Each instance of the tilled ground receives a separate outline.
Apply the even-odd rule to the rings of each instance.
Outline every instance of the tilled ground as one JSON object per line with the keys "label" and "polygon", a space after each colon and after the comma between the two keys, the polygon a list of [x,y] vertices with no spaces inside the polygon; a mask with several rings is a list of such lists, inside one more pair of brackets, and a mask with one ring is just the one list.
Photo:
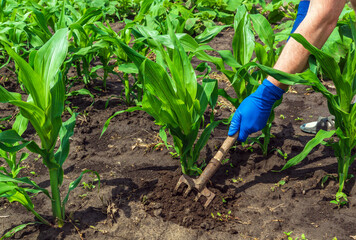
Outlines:
{"label": "tilled ground", "polygon": [[[54,229],[39,225],[31,226],[15,235],[13,239],[212,239],[283,239],[287,235],[283,233],[293,231],[294,239],[304,233],[308,239],[356,239],[356,219],[355,180],[351,179],[346,185],[346,192],[349,196],[349,205],[340,209],[329,203],[338,189],[338,183],[331,177],[322,187],[321,180],[326,174],[336,175],[337,171],[337,163],[331,149],[323,146],[318,147],[298,166],[282,172],[272,171],[281,169],[286,161],[275,149],[279,149],[290,158],[298,154],[313,136],[300,131],[299,126],[303,123],[315,120],[320,116],[327,116],[328,112],[325,99],[319,93],[309,92],[305,86],[293,87],[284,97],[284,101],[276,111],[276,117],[272,132],[275,137],[271,140],[268,156],[263,156],[258,146],[254,145],[248,149],[238,144],[227,154],[230,161],[221,167],[207,187],[217,195],[207,209],[203,209],[204,198],[194,203],[194,191],[185,199],[180,193],[173,194],[174,187],[181,173],[178,159],[174,159],[168,150],[163,147],[154,148],[160,141],[158,135],[159,127],[154,124],[153,118],[142,112],[124,113],[114,118],[103,137],[99,138],[104,123],[114,112],[127,108],[119,98],[111,98],[107,107],[105,105],[110,96],[121,94],[121,83],[114,78],[109,80],[107,93],[91,89],[96,96],[93,106],[91,98],[84,96],[71,97],[72,107],[77,106],[80,112],[71,145],[70,155],[64,165],[65,177],[62,192],[66,192],[68,184],[72,181],[85,169],[97,170],[101,177],[101,186],[90,190],[79,187],[73,191],[67,205],[67,221],[63,229]],[[1,200],[0,205],[1,212],[0,230],[1,234],[19,224],[35,220],[21,205]],[[36,172],[31,178],[42,187],[49,187],[48,172],[35,155],[24,162],[27,168],[23,170],[23,175],[30,175],[31,170]],[[202,152],[200,161],[208,161],[215,153],[227,135],[227,126],[222,125],[215,129],[207,145]],[[50,219],[50,201],[41,194],[34,198],[36,210]],[[221,101],[215,115],[219,118],[226,118],[231,114],[231,110],[225,102]],[[231,32],[225,31],[210,44],[214,47],[221,46],[222,42],[228,46]],[[0,117],[14,114],[16,109],[7,104],[0,104]],[[1,84],[13,91],[21,91],[11,80]],[[88,175],[83,179],[87,183],[93,182],[93,176]],[[26,132],[26,137],[33,137],[34,131],[30,129]],[[350,173],[355,175],[356,169],[354,164],[350,169]],[[8,128],[11,123],[3,122],[3,127]],[[10,73],[0,72],[4,76]]]}

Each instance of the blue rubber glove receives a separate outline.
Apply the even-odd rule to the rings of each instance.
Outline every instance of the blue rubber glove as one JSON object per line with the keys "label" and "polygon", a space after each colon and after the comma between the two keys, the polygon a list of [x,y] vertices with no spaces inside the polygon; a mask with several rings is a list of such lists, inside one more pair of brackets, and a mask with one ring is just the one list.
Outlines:
{"label": "blue rubber glove", "polygon": [[270,115],[273,104],[278,100],[279,100],[285,91],[280,88],[276,86],[266,79],[265,79],[261,85],[257,89],[257,90],[245,99],[242,102],[234,114],[231,123],[228,134],[229,136],[233,136],[238,130],[239,132],[238,141],[244,142],[250,134],[258,131],[264,128]]}

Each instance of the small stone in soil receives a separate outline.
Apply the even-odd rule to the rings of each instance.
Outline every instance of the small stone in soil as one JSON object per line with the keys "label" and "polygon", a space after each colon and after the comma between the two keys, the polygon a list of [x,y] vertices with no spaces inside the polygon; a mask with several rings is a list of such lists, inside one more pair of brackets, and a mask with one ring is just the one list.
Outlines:
{"label": "small stone in soil", "polygon": [[193,222],[193,218],[190,216],[186,216],[183,218],[182,225],[184,226],[188,226],[192,224]]}
{"label": "small stone in soil", "polygon": [[271,228],[276,231],[281,229],[281,225],[279,221],[273,221],[271,224]]}
{"label": "small stone in soil", "polygon": [[162,215],[162,209],[157,209],[153,211],[154,216],[158,217]]}
{"label": "small stone in soil", "polygon": [[238,234],[238,230],[232,227],[229,229],[228,228],[228,232],[231,234]]}
{"label": "small stone in soil", "polygon": [[212,224],[208,222],[204,222],[200,224],[200,227],[203,229],[208,230],[212,229]]}

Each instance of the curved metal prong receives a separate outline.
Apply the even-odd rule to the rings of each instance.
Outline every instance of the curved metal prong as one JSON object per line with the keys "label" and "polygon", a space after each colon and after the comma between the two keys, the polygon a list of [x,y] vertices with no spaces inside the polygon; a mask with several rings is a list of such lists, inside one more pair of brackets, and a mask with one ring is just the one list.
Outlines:
{"label": "curved metal prong", "polygon": [[198,201],[201,195],[202,194],[198,192],[194,200],[196,203]]}
{"label": "curved metal prong", "polygon": [[184,193],[183,195],[185,199],[191,191],[192,189],[192,188],[189,184],[187,189]]}
{"label": "curved metal prong", "polygon": [[215,196],[215,194],[209,190],[209,189],[205,187],[201,192],[201,194],[207,198],[207,199],[204,205],[204,208],[207,208],[210,203],[211,203]]}
{"label": "curved metal prong", "polygon": [[173,192],[175,196],[178,192],[178,190],[182,182],[178,182],[176,185],[176,186]]}

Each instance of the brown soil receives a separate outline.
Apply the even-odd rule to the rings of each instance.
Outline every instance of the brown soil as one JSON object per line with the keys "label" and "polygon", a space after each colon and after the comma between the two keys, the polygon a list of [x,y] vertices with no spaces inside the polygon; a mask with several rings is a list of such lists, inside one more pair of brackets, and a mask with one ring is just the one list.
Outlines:
{"label": "brown soil", "polygon": [[[95,95],[95,102],[91,107],[91,98],[84,96],[70,97],[71,106],[78,106],[79,115],[71,145],[70,155],[64,165],[65,176],[62,191],[65,195],[69,183],[78,177],[85,168],[97,171],[101,178],[101,186],[90,191],[79,187],[72,192],[66,208],[67,222],[61,230],[40,225],[32,225],[14,235],[13,239],[185,239],[286,239],[284,232],[293,232],[294,239],[304,233],[308,239],[331,239],[336,236],[338,240],[356,239],[356,202],[354,198],[356,191],[354,178],[347,183],[345,192],[349,195],[349,205],[338,210],[330,201],[338,189],[338,183],[331,179],[321,186],[321,179],[327,174],[337,174],[337,163],[331,149],[323,146],[318,147],[298,166],[283,172],[274,172],[283,166],[286,160],[273,149],[279,149],[288,154],[288,159],[298,154],[313,136],[302,132],[298,127],[303,123],[328,115],[326,102],[320,94],[308,91],[306,86],[297,86],[284,96],[284,101],[276,111],[276,118],[272,131],[275,137],[271,141],[268,155],[264,157],[256,144],[250,149],[242,148],[240,143],[228,153],[229,162],[221,167],[207,187],[217,195],[207,209],[203,208],[204,197],[198,202],[194,202],[195,192],[185,198],[179,193],[173,195],[173,190],[181,172],[178,159],[172,157],[169,149],[153,147],[160,142],[158,136],[159,127],[155,125],[152,117],[142,112],[124,113],[114,118],[103,137],[99,138],[104,123],[114,112],[127,108],[120,98],[111,98],[106,109],[105,104],[110,96],[119,96],[122,90],[121,83],[113,76],[109,81],[107,92],[90,89]],[[1,199],[0,204],[0,235],[17,225],[36,220],[21,205]],[[30,178],[43,187],[49,188],[49,180],[47,170],[34,155],[25,161],[25,168],[22,175],[31,175],[29,171],[35,171],[35,175]],[[215,130],[201,154],[201,160],[209,161],[225,138],[228,126],[221,125]],[[33,198],[37,211],[50,220],[51,213],[50,201],[41,194]],[[226,30],[210,43],[214,48],[229,49],[231,45],[231,30]],[[0,117],[14,114],[16,109],[7,104],[0,104]],[[222,103],[216,115],[220,119],[232,114]],[[13,91],[20,91],[13,79],[0,84]],[[94,179],[88,175],[82,180],[88,183]],[[350,174],[356,174],[355,164],[350,167]],[[7,76],[11,73],[0,71],[1,76]],[[33,136],[31,129],[26,132],[26,136]],[[284,186],[277,185],[280,180],[285,180]],[[9,123],[3,123],[5,128],[11,127]]]}

